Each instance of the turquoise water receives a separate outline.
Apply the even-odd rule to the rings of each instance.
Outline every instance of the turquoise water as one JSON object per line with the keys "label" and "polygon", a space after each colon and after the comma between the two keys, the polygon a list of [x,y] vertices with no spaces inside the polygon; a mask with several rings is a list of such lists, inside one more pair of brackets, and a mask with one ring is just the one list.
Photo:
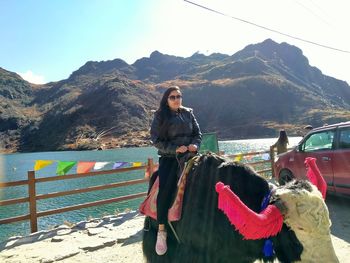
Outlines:
{"label": "turquoise water", "polygon": [[[0,160],[0,182],[5,182],[22,180],[27,179],[27,171],[33,170],[34,164],[36,160],[83,161],[99,161],[112,162],[102,169],[107,170],[112,168],[113,162],[121,161],[130,162],[147,162],[147,158],[152,158],[157,162],[157,153],[155,147],[144,147],[142,148],[132,148],[98,151],[78,151],[25,153],[1,155]],[[61,224],[66,221],[71,223],[115,213],[119,211],[123,211],[128,208],[133,209],[137,209],[143,198],[139,198],[134,200],[87,208],[50,216],[38,218],[38,229],[41,230],[50,228]],[[97,191],[42,200],[38,200],[37,205],[37,211],[44,211],[72,205],[95,201],[135,193],[147,191],[147,184],[140,184],[138,185]],[[96,176],[89,178],[89,177],[42,183],[37,184],[37,194],[43,194],[81,188],[96,185],[101,185],[116,182],[143,178],[145,172],[141,170],[131,172]],[[236,154],[242,152],[260,151],[267,150],[271,144],[275,142],[277,138],[270,138],[268,139],[242,140],[224,141],[219,142],[219,148],[227,154]],[[0,225],[0,241],[15,235],[25,235],[30,233],[30,229],[29,222],[25,221],[11,224]],[[0,219],[27,214],[29,209],[27,203],[19,204],[0,207]],[[0,190],[0,200],[24,197],[28,196],[27,186],[17,186]],[[36,172],[36,178],[55,176],[56,164],[54,164]],[[300,137],[289,138],[291,145],[295,145],[300,139]],[[76,167],[73,167],[69,173],[76,173]]]}

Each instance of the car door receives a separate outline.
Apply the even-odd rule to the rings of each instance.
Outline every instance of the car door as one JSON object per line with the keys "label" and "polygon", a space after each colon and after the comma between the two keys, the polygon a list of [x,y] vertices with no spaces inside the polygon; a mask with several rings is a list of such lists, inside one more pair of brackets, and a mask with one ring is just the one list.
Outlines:
{"label": "car door", "polygon": [[348,194],[350,194],[350,127],[344,127],[339,129],[338,143],[334,152],[333,162],[334,184],[337,192]]}
{"label": "car door", "polygon": [[309,135],[299,148],[299,154],[295,155],[296,161],[299,167],[303,167],[301,173],[301,174],[306,175],[306,170],[304,165],[305,158],[310,157],[316,158],[316,163],[322,175],[326,181],[328,186],[328,190],[335,191],[333,177],[333,164],[334,146],[335,130],[326,130],[313,133]]}

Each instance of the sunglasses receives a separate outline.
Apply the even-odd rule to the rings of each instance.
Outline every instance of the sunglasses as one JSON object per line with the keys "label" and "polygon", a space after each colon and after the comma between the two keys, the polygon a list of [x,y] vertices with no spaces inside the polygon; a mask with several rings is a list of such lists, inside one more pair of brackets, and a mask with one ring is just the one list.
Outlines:
{"label": "sunglasses", "polygon": [[172,95],[168,97],[171,101],[173,101],[177,99],[182,99],[182,95],[178,95],[174,96],[176,95]]}

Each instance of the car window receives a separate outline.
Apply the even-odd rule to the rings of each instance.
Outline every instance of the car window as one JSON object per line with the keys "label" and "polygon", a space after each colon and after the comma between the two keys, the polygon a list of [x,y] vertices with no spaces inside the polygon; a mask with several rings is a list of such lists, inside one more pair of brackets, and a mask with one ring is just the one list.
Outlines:
{"label": "car window", "polygon": [[306,139],[302,146],[302,150],[305,152],[310,152],[322,150],[332,149],[333,142],[334,136],[334,131],[324,131],[316,133],[310,135],[310,137]]}
{"label": "car window", "polygon": [[349,149],[350,147],[350,128],[346,129],[344,129],[340,130],[339,144],[339,148],[342,149]]}

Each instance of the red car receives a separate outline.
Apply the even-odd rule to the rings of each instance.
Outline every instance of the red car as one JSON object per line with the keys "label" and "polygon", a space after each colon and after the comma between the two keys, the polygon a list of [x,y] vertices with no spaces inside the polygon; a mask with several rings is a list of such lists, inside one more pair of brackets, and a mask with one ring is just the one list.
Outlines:
{"label": "red car", "polygon": [[277,181],[282,184],[294,178],[305,178],[306,170],[304,163],[305,157],[312,157],[316,158],[316,163],[327,183],[328,187],[328,191],[350,195],[350,121],[346,122],[329,125],[313,129],[303,138],[295,148],[288,152],[279,155],[275,163],[274,170],[274,175]]}

